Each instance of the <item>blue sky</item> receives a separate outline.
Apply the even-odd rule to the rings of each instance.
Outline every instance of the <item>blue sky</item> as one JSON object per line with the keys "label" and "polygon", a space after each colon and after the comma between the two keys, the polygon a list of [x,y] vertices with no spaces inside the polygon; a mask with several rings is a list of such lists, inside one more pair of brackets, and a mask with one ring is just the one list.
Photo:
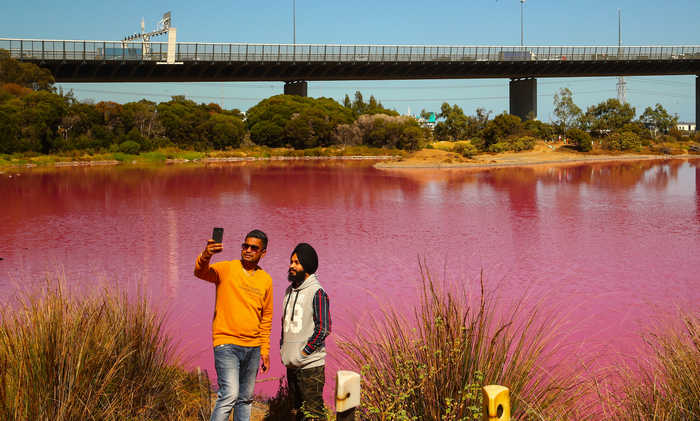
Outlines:
{"label": "blue sky", "polygon": [[[21,2],[6,2],[0,10],[0,38],[115,40],[139,31],[141,18],[145,19],[147,29],[153,29],[164,12],[171,11],[179,42],[209,42],[292,43],[292,0],[270,0],[261,2],[225,1],[186,2],[181,0],[140,2],[129,0],[118,2],[32,0]],[[520,45],[520,2],[516,0],[447,0],[430,2],[383,0],[329,1],[296,0],[296,43],[439,45]],[[621,0],[554,1],[527,0],[524,5],[525,45],[618,45],[618,9],[622,10],[623,45],[700,45],[700,0],[641,1]],[[309,82],[309,95],[331,97],[341,101],[344,95],[360,90],[367,99],[372,94],[385,105],[402,113],[417,113],[422,109],[437,110],[443,101],[459,105],[471,115],[478,106],[499,113],[508,109],[508,79],[461,79],[449,80]],[[123,102],[147,98],[158,102],[183,94],[197,102],[215,102],[227,108],[247,109],[262,99],[283,92],[282,82],[196,83],[61,84],[64,90],[72,89],[77,98]],[[667,76],[627,78],[627,100],[641,113],[645,107],[660,103],[685,121],[693,121],[695,114],[695,76]],[[552,96],[563,86],[571,89],[576,103],[583,108],[616,96],[616,78],[538,78],[538,117],[546,122],[552,119]]]}

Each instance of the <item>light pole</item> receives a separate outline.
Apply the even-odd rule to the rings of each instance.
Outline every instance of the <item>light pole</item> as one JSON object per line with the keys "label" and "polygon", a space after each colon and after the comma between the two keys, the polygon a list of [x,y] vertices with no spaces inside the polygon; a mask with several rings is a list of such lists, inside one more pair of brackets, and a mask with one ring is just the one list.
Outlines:
{"label": "light pole", "polygon": [[520,0],[521,8],[521,47],[524,46],[524,35],[523,16],[524,6],[525,0]]}
{"label": "light pole", "polygon": [[296,21],[295,13],[296,7],[295,8],[296,0],[293,0],[293,43],[295,46],[296,42],[296,25],[295,21]]}
{"label": "light pole", "polygon": [[[617,90],[617,94],[618,100],[621,104],[626,104],[626,83],[623,76],[618,76]],[[621,54],[621,9],[618,9],[618,60]]]}

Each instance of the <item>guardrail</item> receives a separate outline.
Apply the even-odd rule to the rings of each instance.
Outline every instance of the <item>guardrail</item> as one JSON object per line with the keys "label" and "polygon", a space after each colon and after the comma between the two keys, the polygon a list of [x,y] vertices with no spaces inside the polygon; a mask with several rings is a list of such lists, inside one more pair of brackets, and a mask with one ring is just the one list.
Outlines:
{"label": "guardrail", "polygon": [[[218,43],[177,43],[176,62],[208,61],[217,62],[346,62],[351,63],[420,62],[539,61],[628,61],[651,60],[700,60],[700,46],[534,46],[530,47],[512,46],[428,46],[374,45],[263,44]],[[23,60],[73,60],[96,61],[165,61],[167,56],[167,42],[150,42],[55,40],[18,39],[0,38],[0,48],[9,51],[12,58]]]}

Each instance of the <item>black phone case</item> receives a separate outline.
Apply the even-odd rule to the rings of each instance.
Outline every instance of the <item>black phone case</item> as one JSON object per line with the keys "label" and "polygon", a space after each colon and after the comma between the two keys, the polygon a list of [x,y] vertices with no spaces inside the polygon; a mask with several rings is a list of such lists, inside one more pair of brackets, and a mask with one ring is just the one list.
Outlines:
{"label": "black phone case", "polygon": [[214,228],[213,230],[212,239],[213,239],[215,243],[222,243],[223,237],[223,228]]}

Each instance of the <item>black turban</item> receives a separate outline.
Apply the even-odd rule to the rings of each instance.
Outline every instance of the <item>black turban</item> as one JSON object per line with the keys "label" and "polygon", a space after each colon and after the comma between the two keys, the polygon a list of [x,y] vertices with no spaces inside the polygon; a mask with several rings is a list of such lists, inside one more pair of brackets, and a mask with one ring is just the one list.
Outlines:
{"label": "black turban", "polygon": [[318,257],[316,252],[312,246],[306,243],[299,243],[295,248],[291,255],[296,254],[298,259],[304,270],[308,275],[315,273],[318,267]]}

